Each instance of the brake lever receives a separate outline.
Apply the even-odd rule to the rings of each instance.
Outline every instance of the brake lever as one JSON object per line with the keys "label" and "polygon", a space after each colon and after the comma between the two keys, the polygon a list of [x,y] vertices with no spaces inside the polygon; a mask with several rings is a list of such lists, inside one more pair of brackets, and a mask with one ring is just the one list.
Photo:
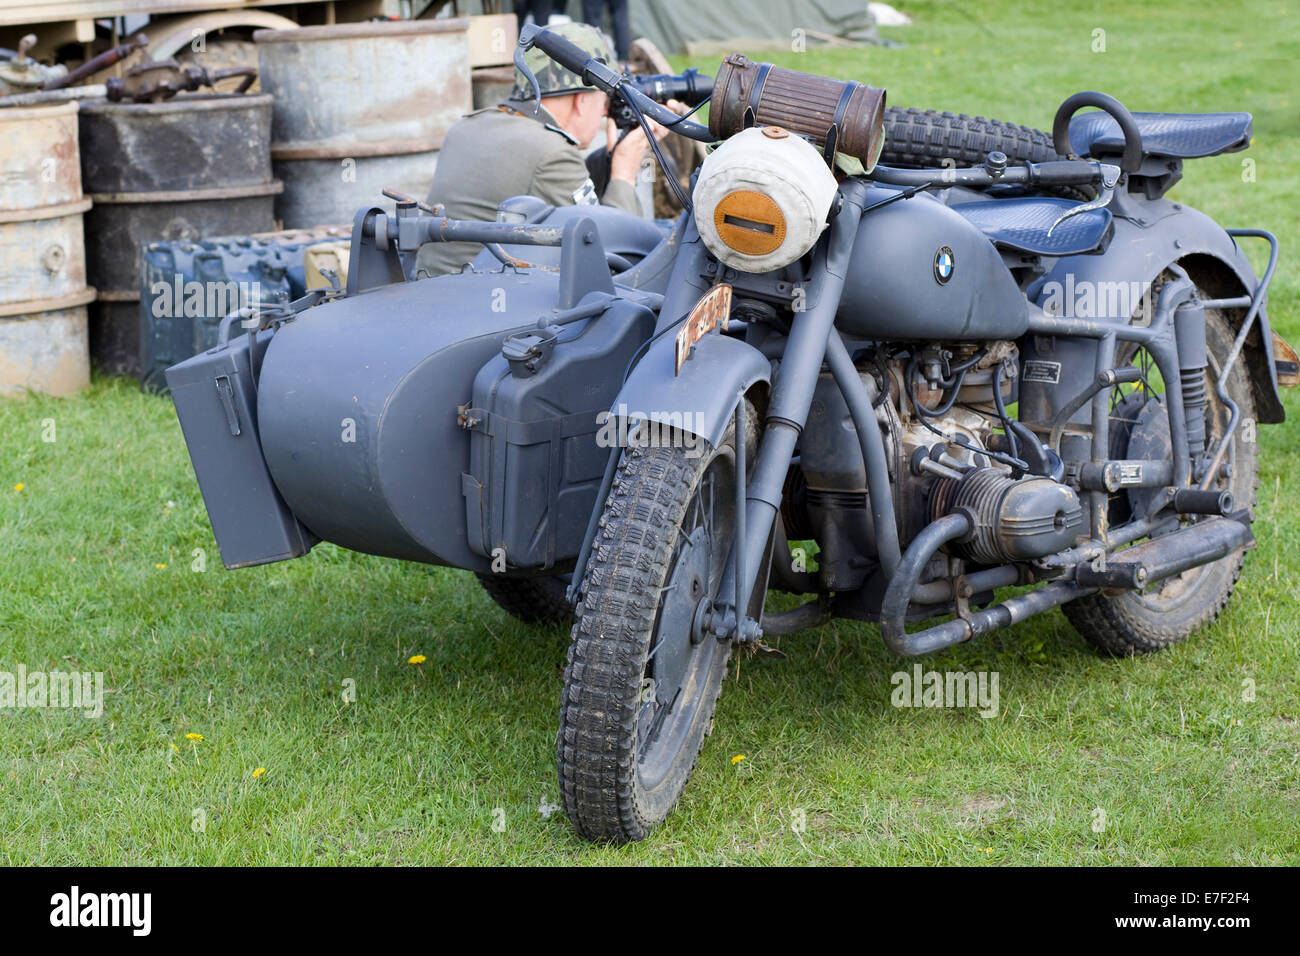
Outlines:
{"label": "brake lever", "polygon": [[1106,207],[1111,201],[1121,172],[1120,168],[1107,164],[1099,164],[1101,168],[1101,175],[1099,195],[1092,200],[1078,205],[1068,210],[1055,220],[1045,234],[1050,238],[1055,228],[1067,219],[1093,210]]}
{"label": "brake lever", "polygon": [[535,27],[526,26],[520,35],[513,57],[514,65],[531,87],[535,101],[535,113],[540,113],[541,103],[540,86],[533,72],[526,63],[525,53],[533,46],[534,37],[538,31]]}

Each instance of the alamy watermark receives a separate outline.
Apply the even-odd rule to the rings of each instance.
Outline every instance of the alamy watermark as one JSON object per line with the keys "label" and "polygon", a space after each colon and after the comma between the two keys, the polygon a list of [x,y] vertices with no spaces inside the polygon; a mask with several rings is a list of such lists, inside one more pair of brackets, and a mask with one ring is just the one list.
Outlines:
{"label": "alamy watermark", "polygon": [[1039,294],[1041,306],[1047,314],[1058,317],[1086,319],[1139,317],[1138,325],[1149,325],[1154,313],[1151,286],[1143,282],[1075,280],[1074,273],[1066,273],[1064,282],[1053,280],[1044,284]]}
{"label": "alamy watermark", "polygon": [[596,436],[597,446],[602,448],[625,447],[677,447],[685,449],[687,458],[698,458],[705,452],[706,440],[702,435],[707,429],[703,412],[682,411],[660,412],[652,415],[639,411],[629,411],[625,404],[620,404],[614,412],[603,411],[597,414],[596,421],[600,427]]}
{"label": "alamy watermark", "polygon": [[97,719],[103,715],[103,672],[28,671],[24,665],[18,664],[16,672],[0,671],[0,709],[81,709],[86,718]]}
{"label": "alamy watermark", "polygon": [[183,274],[176,273],[170,282],[159,280],[150,284],[151,308],[153,318],[223,317],[239,309],[263,304],[261,285],[258,281],[247,282],[230,280],[199,281],[192,279],[186,280]]}
{"label": "alamy watermark", "polygon": [[1000,712],[999,691],[999,671],[944,672],[924,670],[920,664],[915,664],[911,673],[904,671],[892,673],[891,683],[894,687],[890,702],[897,708],[914,707],[977,708],[982,718],[995,717]]}

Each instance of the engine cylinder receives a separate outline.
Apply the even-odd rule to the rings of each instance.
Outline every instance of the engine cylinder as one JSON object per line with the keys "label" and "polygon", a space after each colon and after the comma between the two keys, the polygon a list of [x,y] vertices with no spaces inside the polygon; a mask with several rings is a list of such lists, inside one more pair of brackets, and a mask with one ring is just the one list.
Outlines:
{"label": "engine cylinder", "polygon": [[957,550],[965,557],[982,564],[995,564],[1043,557],[1072,547],[1083,526],[1082,508],[1074,489],[1045,477],[1028,477],[1016,480],[993,468],[979,468],[969,472],[960,479],[941,478],[932,490],[931,509],[933,519],[957,512],[964,512],[972,519],[973,529],[968,537],[955,543]]}

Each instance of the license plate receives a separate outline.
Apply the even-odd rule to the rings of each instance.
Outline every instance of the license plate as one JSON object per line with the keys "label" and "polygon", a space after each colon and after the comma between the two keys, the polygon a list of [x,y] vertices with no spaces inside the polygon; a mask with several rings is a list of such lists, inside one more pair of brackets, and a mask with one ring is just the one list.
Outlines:
{"label": "license plate", "polygon": [[675,375],[680,373],[681,368],[688,359],[696,343],[720,323],[723,329],[727,329],[732,297],[732,287],[727,284],[718,284],[713,287],[698,301],[676,337],[675,367]]}

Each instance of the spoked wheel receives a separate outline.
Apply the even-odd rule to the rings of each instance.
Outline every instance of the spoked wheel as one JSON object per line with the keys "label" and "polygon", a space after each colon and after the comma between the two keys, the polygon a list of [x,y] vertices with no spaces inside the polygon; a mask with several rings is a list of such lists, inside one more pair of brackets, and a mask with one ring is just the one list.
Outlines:
{"label": "spoked wheel", "polygon": [[733,423],[718,447],[692,458],[683,447],[631,447],[625,452],[604,510],[584,581],[565,676],[558,741],[560,791],[566,812],[580,835],[590,840],[624,842],[641,839],[673,809],[685,787],[711,726],[731,646],[701,632],[702,619],[721,579],[735,527],[735,440]]}
{"label": "spoked wheel", "polygon": [[[1244,550],[1238,550],[1219,560],[1164,579],[1143,590],[1081,598],[1062,607],[1068,619],[1085,638],[1107,653],[1119,656],[1147,653],[1168,647],[1215,620],[1228,603],[1244,562]],[[1131,348],[1121,353],[1116,365],[1134,365],[1144,370],[1144,390],[1113,396],[1111,418],[1111,458],[1172,457],[1162,394],[1172,383],[1162,383],[1148,354]],[[1234,511],[1246,509],[1253,515],[1258,467],[1258,448],[1251,433],[1256,412],[1245,362],[1239,359],[1226,383],[1226,392],[1239,409],[1240,421],[1223,459],[1226,465],[1208,487],[1231,492]],[[1216,395],[1215,387],[1235,336],[1232,328],[1219,310],[1206,310],[1208,365],[1206,380],[1208,404],[1206,411],[1207,455],[1212,455],[1227,427],[1231,411]],[[1110,523],[1115,526],[1144,513],[1154,491],[1130,490],[1111,498]],[[1169,520],[1163,534],[1203,519],[1186,515],[1177,521]]]}

